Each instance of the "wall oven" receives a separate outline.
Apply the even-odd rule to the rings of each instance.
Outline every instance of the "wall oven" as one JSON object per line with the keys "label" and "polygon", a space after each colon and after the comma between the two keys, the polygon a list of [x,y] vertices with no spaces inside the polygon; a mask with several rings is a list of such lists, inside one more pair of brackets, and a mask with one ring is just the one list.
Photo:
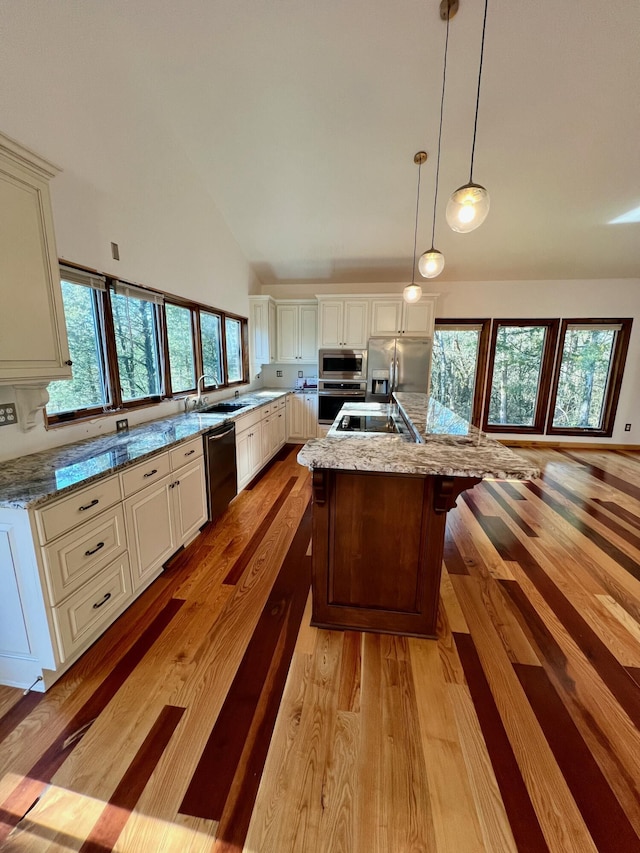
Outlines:
{"label": "wall oven", "polygon": [[319,353],[319,378],[327,380],[355,380],[366,382],[367,376],[367,354],[366,350],[334,349],[321,349]]}
{"label": "wall oven", "polygon": [[320,424],[328,425],[332,424],[341,408],[345,403],[364,402],[366,395],[366,381],[354,381],[320,380],[318,391],[318,420]]}

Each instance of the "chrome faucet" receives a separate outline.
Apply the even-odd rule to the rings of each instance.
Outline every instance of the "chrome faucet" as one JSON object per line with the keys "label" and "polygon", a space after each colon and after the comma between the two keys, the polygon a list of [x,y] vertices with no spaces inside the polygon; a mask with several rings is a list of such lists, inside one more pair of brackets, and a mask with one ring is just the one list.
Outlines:
{"label": "chrome faucet", "polygon": [[[203,374],[198,377],[197,384],[197,390],[196,399],[193,407],[197,409],[201,408],[202,402],[202,387],[201,383],[205,378],[207,374]],[[212,378],[215,380],[213,384],[214,389],[217,389],[219,386],[219,381],[217,376],[213,373]]]}

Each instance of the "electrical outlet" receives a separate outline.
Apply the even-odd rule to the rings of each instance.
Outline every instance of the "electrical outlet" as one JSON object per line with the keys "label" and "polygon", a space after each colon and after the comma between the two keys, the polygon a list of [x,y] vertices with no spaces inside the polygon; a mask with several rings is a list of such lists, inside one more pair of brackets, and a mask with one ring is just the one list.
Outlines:
{"label": "electrical outlet", "polygon": [[0,426],[16,424],[18,422],[15,403],[0,403]]}
{"label": "electrical outlet", "polygon": [[128,418],[124,418],[116,421],[116,428],[117,432],[124,431],[128,431]]}
{"label": "electrical outlet", "polygon": [[626,423],[624,429],[626,431],[631,431],[631,425],[630,423]]}
{"label": "electrical outlet", "polygon": [[111,246],[112,256],[113,259],[119,261],[120,259],[119,251],[119,247],[117,243],[113,242],[111,242]]}
{"label": "electrical outlet", "polygon": [[298,373],[298,378],[303,378],[303,371],[299,370]]}
{"label": "electrical outlet", "polygon": [[282,378],[283,376],[283,372],[282,370],[278,370],[277,369],[276,374],[278,378]]}

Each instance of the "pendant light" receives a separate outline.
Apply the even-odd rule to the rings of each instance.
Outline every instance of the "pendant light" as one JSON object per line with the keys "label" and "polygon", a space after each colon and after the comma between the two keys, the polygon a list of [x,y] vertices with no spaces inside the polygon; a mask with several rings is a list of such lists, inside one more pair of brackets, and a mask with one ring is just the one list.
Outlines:
{"label": "pendant light", "polygon": [[414,161],[418,166],[417,196],[415,220],[412,274],[411,284],[407,285],[403,291],[403,299],[408,303],[418,302],[422,295],[422,288],[415,281],[416,253],[419,207],[421,166],[427,159],[428,154],[424,151],[419,151],[414,156]]}
{"label": "pendant light", "polygon": [[474,230],[483,223],[489,213],[490,199],[487,190],[482,186],[473,182],[473,169],[475,149],[480,91],[483,62],[488,0],[485,1],[478,80],[476,105],[469,182],[456,190],[451,196],[448,202],[446,212],[446,219],[450,227],[456,232],[467,233]]}
{"label": "pendant light", "polygon": [[441,100],[435,184],[432,227],[432,235],[431,248],[420,256],[418,265],[420,273],[424,278],[435,278],[443,271],[445,264],[444,255],[434,247],[437,200],[438,194],[440,160],[446,75],[449,33],[449,23],[457,8],[457,0],[454,7],[453,0],[442,0],[440,7],[440,16],[446,20],[446,32],[443,67]]}

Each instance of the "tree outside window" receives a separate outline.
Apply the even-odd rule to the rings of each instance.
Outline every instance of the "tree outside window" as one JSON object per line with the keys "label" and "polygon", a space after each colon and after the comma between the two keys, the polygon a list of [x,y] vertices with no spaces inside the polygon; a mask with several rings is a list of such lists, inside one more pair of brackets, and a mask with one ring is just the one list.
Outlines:
{"label": "tree outside window", "polygon": [[222,350],[221,317],[217,314],[200,311],[200,321],[202,356],[203,372],[205,376],[204,387],[217,386],[224,384],[224,373],[222,367]]}
{"label": "tree outside window", "polygon": [[123,402],[142,399],[160,395],[162,386],[157,345],[157,335],[155,309],[154,304],[141,299],[113,292],[111,300],[116,350],[122,398]]}
{"label": "tree outside window", "polygon": [[192,313],[191,309],[165,302],[165,311],[171,382],[172,393],[179,393],[194,389],[196,384]]}
{"label": "tree outside window", "polygon": [[482,397],[482,375],[478,383],[478,367],[486,363],[486,347],[489,321],[436,321],[433,346],[430,394],[434,398],[461,417],[470,422],[478,423]]}
{"label": "tree outside window", "polygon": [[226,316],[225,321],[226,347],[227,381],[230,383],[243,381],[242,351],[241,321]]}

